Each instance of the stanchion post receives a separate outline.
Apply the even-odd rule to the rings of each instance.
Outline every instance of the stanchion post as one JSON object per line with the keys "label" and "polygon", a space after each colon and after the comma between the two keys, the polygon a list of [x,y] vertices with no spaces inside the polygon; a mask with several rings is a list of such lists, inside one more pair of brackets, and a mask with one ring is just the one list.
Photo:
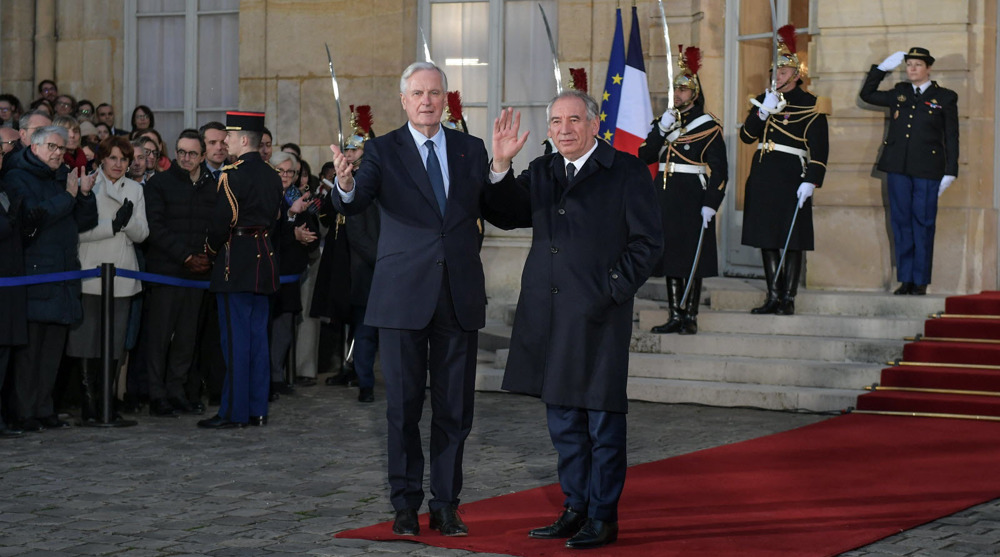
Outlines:
{"label": "stanchion post", "polygon": [[101,351],[102,373],[102,404],[100,422],[93,424],[102,427],[121,427],[133,426],[138,423],[133,420],[116,419],[113,412],[113,382],[115,361],[114,356],[114,288],[115,266],[111,263],[101,263]]}
{"label": "stanchion post", "polygon": [[288,386],[293,386],[296,372],[297,370],[297,352],[296,348],[297,344],[297,327],[295,321],[295,316],[293,315],[291,322],[291,341],[286,364],[286,382]]}

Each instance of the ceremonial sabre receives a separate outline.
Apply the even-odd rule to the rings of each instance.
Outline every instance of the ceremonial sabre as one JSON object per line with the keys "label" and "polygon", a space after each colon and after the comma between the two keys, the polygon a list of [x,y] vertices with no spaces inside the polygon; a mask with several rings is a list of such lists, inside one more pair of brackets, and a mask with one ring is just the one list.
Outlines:
{"label": "ceremonial sabre", "polygon": [[674,110],[673,84],[673,70],[672,47],[670,40],[668,27],[662,0],[658,0],[658,7],[661,19],[666,49],[667,75],[670,91],[668,95],[668,110]]}
{"label": "ceremonial sabre", "polygon": [[563,89],[562,84],[561,73],[558,58],[558,52],[557,47],[554,41],[548,20],[542,5],[539,2],[538,7],[541,13],[551,51],[554,71],[554,76],[556,83],[556,88],[557,94],[561,94]]}
{"label": "ceremonial sabre", "polygon": [[431,57],[429,46],[425,35],[422,27],[419,27],[420,34],[422,39],[425,61],[432,64],[434,63]]}
{"label": "ceremonial sabre", "polygon": [[[798,213],[799,213],[800,207],[798,203],[796,203],[796,208],[794,212],[789,231],[785,241],[783,251],[777,267],[774,278],[774,283],[772,286],[773,291],[777,291],[778,276],[780,276],[786,256],[792,233],[793,233]],[[794,278],[797,280],[798,276]]]}
{"label": "ceremonial sabre", "polygon": [[706,226],[702,225],[692,266],[683,295],[679,304],[682,309],[685,305],[689,295],[694,276],[696,272],[700,259]]}
{"label": "ceremonial sabre", "polygon": [[332,58],[328,44],[325,43],[326,50],[328,58],[332,84],[337,110],[338,126],[338,148],[343,149],[344,143],[341,103],[339,89],[334,69]]}
{"label": "ceremonial sabre", "polygon": [[777,89],[778,54],[778,37],[777,33],[778,27],[777,21],[776,4],[775,0],[770,0],[770,4],[772,25],[772,48],[773,52],[772,61],[771,84],[771,91],[781,96]]}

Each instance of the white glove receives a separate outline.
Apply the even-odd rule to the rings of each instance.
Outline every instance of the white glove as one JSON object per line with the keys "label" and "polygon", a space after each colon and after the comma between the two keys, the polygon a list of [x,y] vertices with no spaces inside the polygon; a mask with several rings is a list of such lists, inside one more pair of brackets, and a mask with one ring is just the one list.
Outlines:
{"label": "white glove", "polygon": [[802,208],[806,200],[811,197],[816,186],[814,184],[806,182],[802,182],[797,190],[798,206],[800,208]]}
{"label": "white glove", "polygon": [[717,211],[707,206],[703,206],[701,209],[701,214],[703,221],[703,228],[708,228],[709,224],[712,219],[717,213]]}
{"label": "white glove", "polygon": [[955,180],[957,176],[945,175],[942,179],[940,184],[938,194],[939,198],[945,191]]}
{"label": "white glove", "polygon": [[892,71],[900,65],[903,61],[906,53],[902,51],[898,51],[889,56],[881,63],[877,66],[879,70],[886,72]]}
{"label": "white glove", "polygon": [[675,110],[669,109],[664,112],[659,121],[658,125],[660,129],[663,134],[667,134],[670,130],[676,126],[676,119]]}
{"label": "white glove", "polygon": [[765,92],[765,97],[759,109],[759,115],[762,120],[765,120],[769,114],[778,112],[779,100],[779,95],[768,89]]}

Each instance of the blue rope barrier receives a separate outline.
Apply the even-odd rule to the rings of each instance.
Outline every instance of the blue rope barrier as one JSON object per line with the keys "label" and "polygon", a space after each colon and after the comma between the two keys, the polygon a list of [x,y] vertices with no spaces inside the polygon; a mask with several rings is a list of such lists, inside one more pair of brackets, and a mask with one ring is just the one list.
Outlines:
{"label": "blue rope barrier", "polygon": [[[99,277],[101,273],[100,266],[93,269],[14,277],[0,277],[0,287],[21,286]],[[209,281],[182,279],[159,274],[121,269],[116,269],[116,275],[128,278],[161,284],[183,287],[208,289],[210,285]],[[284,275],[279,278],[281,285],[300,281],[301,275]]]}

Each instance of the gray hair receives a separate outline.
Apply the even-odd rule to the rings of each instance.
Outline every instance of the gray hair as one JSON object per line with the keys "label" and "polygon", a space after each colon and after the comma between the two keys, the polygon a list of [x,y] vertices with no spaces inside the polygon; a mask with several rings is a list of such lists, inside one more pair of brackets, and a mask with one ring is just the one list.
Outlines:
{"label": "gray hair", "polygon": [[287,161],[292,161],[294,169],[298,170],[300,167],[299,159],[292,153],[282,151],[278,151],[273,153],[269,161],[271,165],[275,167]]}
{"label": "gray hair", "polygon": [[31,116],[42,116],[51,122],[52,118],[45,112],[41,110],[35,110],[23,114],[19,120],[19,129],[27,129],[29,127]]}
{"label": "gray hair", "polygon": [[546,108],[546,123],[550,120],[552,107],[556,101],[565,98],[577,98],[583,101],[586,108],[587,120],[591,121],[598,117],[600,109],[595,100],[587,94],[575,89],[566,89],[551,99]]}
{"label": "gray hair", "polygon": [[405,94],[407,90],[408,81],[411,76],[418,71],[425,70],[433,70],[438,72],[441,78],[443,91],[447,91],[448,87],[447,77],[445,73],[441,68],[430,62],[414,62],[407,67],[403,72],[400,81],[400,93]]}
{"label": "gray hair", "polygon": [[31,137],[31,143],[34,145],[41,145],[45,143],[49,136],[54,134],[59,136],[63,141],[64,143],[68,142],[68,133],[66,128],[54,125],[48,125],[50,126],[41,127],[35,130]]}

